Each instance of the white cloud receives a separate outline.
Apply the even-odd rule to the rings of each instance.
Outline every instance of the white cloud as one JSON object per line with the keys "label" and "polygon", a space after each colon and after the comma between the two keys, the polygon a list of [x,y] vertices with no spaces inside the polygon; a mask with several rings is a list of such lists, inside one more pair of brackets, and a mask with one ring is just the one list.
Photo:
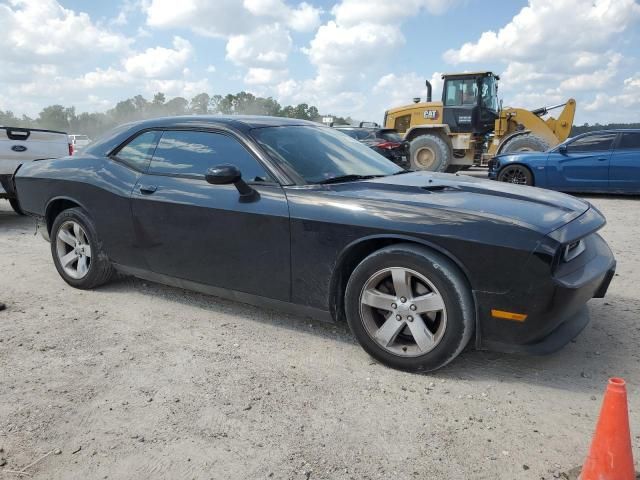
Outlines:
{"label": "white cloud", "polygon": [[288,70],[286,69],[253,68],[250,67],[243,81],[248,85],[272,85],[280,82],[288,76]]}
{"label": "white cloud", "polygon": [[456,0],[343,0],[332,9],[336,22],[344,26],[355,25],[365,22],[370,23],[397,23],[408,17],[416,15],[423,9],[431,14],[438,15],[443,13],[454,5]]}
{"label": "white cloud", "polygon": [[0,30],[3,44],[2,58],[24,61],[26,55],[28,59],[35,57],[60,62],[67,58],[69,63],[76,61],[79,55],[84,54],[102,52],[112,53],[125,51],[131,43],[131,39],[94,24],[86,13],[77,13],[72,10],[64,8],[56,0],[11,0],[9,5],[0,4]]}
{"label": "white cloud", "polygon": [[[621,47],[624,33],[632,29],[640,19],[640,5],[634,0],[593,0],[586,3],[582,0],[529,0],[529,5],[523,8],[504,26],[496,31],[484,31],[476,41],[464,43],[460,48],[447,50],[442,57],[448,62],[454,64],[470,63],[484,65],[502,62],[506,64],[502,76],[501,91],[509,105],[530,108],[562,102],[573,96],[577,101],[576,123],[601,121],[608,122],[607,117],[613,115],[619,116],[621,112],[592,108],[597,104],[612,104],[602,99],[609,98],[605,93],[622,87],[625,69],[631,62],[616,50]],[[624,115],[630,117],[632,112],[628,109]]]}
{"label": "white cloud", "polygon": [[[422,101],[426,101],[427,89],[424,77],[412,71],[411,73],[401,74],[390,73],[381,77],[373,88],[373,93],[381,97],[381,101],[388,101],[388,107],[395,106],[412,103],[413,98],[420,97]],[[442,85],[443,83],[440,72],[434,72],[429,80],[432,86],[432,101],[438,101],[441,97]]]}
{"label": "white cloud", "polygon": [[237,65],[249,67],[260,67],[264,68],[278,66],[284,64],[287,60],[292,44],[291,38],[287,30],[283,28],[278,24],[262,27],[249,34],[237,35],[231,37],[227,43],[226,48],[226,58]]}
{"label": "white cloud", "polygon": [[123,60],[123,65],[125,69],[129,74],[146,78],[163,78],[173,75],[183,69],[187,62],[193,56],[193,49],[190,42],[180,37],[174,37],[173,42],[173,49],[162,47],[149,48],[141,53],[133,55]]}
{"label": "white cloud", "polygon": [[640,18],[640,6],[633,0],[593,0],[587,3],[582,0],[530,0],[529,6],[525,7],[506,25],[497,32],[485,31],[476,42],[468,42],[458,49],[448,50],[444,56],[447,61],[454,64],[465,62],[492,62],[498,57],[502,60],[518,61],[548,58],[550,52],[561,54],[578,50],[589,52],[594,48],[601,49],[612,36],[622,32]]}
{"label": "white cloud", "polygon": [[305,2],[301,3],[297,8],[290,7],[281,0],[243,0],[243,6],[252,14],[258,16],[271,17],[285,24],[296,31],[310,31],[319,26],[321,10]]}
{"label": "white cloud", "polygon": [[[330,10],[334,17],[319,28],[307,48],[302,49],[317,70],[314,78],[293,84],[289,81],[282,82],[276,90],[281,94],[286,92],[293,102],[302,97],[300,90],[322,110],[342,115],[370,116],[371,112],[390,107],[388,98],[371,98],[366,89],[373,88],[370,78],[380,78],[382,69],[392,55],[406,42],[402,32],[402,22],[424,11],[433,15],[440,14],[458,2],[443,0],[342,0]],[[419,92],[424,88],[424,80],[415,80],[415,84],[421,83],[423,87],[415,86]],[[425,46],[424,54],[429,55],[429,47]],[[402,102],[412,101],[408,98]]]}
{"label": "white cloud", "polygon": [[207,72],[210,73],[215,73],[217,70],[216,66],[212,65],[208,65],[206,69]]}
{"label": "white cloud", "polygon": [[227,39],[226,58],[236,65],[247,69],[245,79],[249,85],[263,84],[279,81],[282,77],[281,73],[292,49],[291,30],[300,31],[308,31],[316,28],[320,21],[321,9],[304,2],[293,6],[282,0],[218,0],[214,2],[206,0],[184,0],[177,2],[170,0],[151,0],[144,8],[149,26],[160,28],[187,28],[201,35]]}

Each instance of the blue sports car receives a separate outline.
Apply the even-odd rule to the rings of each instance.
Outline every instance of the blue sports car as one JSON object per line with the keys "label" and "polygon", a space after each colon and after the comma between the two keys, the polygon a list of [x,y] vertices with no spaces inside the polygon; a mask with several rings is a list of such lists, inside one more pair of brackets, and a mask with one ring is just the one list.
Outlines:
{"label": "blue sports car", "polygon": [[489,162],[489,179],[518,184],[529,185],[567,192],[588,192],[640,194],[640,130],[625,129],[591,132],[574,137],[545,152],[521,152],[498,155]]}

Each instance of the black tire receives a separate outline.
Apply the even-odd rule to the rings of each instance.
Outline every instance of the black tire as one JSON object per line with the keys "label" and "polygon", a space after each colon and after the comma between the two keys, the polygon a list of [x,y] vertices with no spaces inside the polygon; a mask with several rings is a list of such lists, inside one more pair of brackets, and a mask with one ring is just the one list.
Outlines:
{"label": "black tire", "polygon": [[[373,253],[364,259],[353,271],[346,287],[345,300],[346,317],[351,330],[363,348],[373,357],[384,364],[393,368],[412,371],[430,371],[443,367],[459,355],[471,339],[475,323],[475,310],[470,288],[466,279],[454,263],[443,255],[417,245],[405,243],[386,247]],[[446,321],[444,331],[435,347],[426,353],[413,356],[406,356],[395,354],[379,344],[368,332],[361,304],[361,296],[370,279],[386,268],[394,267],[412,270],[427,278],[436,288],[446,309]]]}
{"label": "black tire", "polygon": [[25,215],[25,214],[21,207],[17,198],[10,198],[9,201],[10,204],[15,213],[19,215]]}
{"label": "black tire", "polygon": [[[410,141],[410,152],[409,159],[412,170],[420,170],[440,172],[445,172],[452,159],[452,153],[446,141],[438,135],[432,134],[423,134]],[[422,152],[428,153],[431,158],[424,161]]]}
{"label": "black tire", "polygon": [[497,177],[498,181],[521,185],[534,186],[533,174],[526,166],[518,164],[513,165],[506,165],[500,170]]}
{"label": "black tire", "polygon": [[[70,285],[76,288],[83,289],[93,289],[108,282],[113,276],[114,270],[103,248],[102,243],[98,236],[93,222],[87,213],[80,208],[72,208],[63,211],[55,218],[52,226],[50,235],[51,241],[51,251],[55,267],[62,278]],[[60,228],[71,221],[79,224],[83,231],[91,249],[91,255],[86,274],[81,278],[73,278],[66,272],[59,259],[57,239]]]}
{"label": "black tire", "polygon": [[550,148],[550,145],[543,139],[534,134],[530,133],[529,134],[525,134],[514,137],[507,141],[504,146],[500,149],[500,153],[507,153],[527,151],[541,152],[546,151]]}

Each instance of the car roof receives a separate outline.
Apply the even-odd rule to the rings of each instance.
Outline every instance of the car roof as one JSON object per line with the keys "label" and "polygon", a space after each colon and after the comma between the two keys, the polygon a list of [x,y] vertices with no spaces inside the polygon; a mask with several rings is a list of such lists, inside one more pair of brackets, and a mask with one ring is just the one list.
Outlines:
{"label": "car roof", "polygon": [[[640,133],[640,129],[638,128],[619,128],[615,129],[611,129],[595,130],[585,132],[579,135],[580,136],[586,135],[589,134],[612,133]],[[577,135],[576,137],[573,138],[577,138]]]}
{"label": "car roof", "polygon": [[191,115],[185,116],[162,117],[140,121],[128,124],[139,129],[158,127],[187,126],[185,125],[194,126],[200,125],[205,126],[224,125],[241,131],[245,131],[250,129],[277,126],[295,126],[293,125],[321,126],[321,124],[314,122],[292,118],[251,115]]}

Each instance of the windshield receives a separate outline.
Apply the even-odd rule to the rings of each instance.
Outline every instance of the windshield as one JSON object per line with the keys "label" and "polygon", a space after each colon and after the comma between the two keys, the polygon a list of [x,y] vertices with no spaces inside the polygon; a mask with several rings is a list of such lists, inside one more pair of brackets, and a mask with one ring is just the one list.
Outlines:
{"label": "windshield", "polygon": [[483,78],[481,97],[482,101],[482,105],[487,108],[497,112],[498,110],[497,85],[495,77],[491,76]]}
{"label": "windshield", "polygon": [[394,130],[382,130],[380,133],[380,137],[388,141],[401,143],[403,140],[401,136]]}
{"label": "windshield", "polygon": [[330,128],[307,126],[282,126],[261,128],[252,130],[252,135],[268,152],[274,159],[295,172],[308,183],[319,183],[330,179],[349,175],[362,176],[382,176],[391,175],[404,170],[368,147],[346,135]]}

